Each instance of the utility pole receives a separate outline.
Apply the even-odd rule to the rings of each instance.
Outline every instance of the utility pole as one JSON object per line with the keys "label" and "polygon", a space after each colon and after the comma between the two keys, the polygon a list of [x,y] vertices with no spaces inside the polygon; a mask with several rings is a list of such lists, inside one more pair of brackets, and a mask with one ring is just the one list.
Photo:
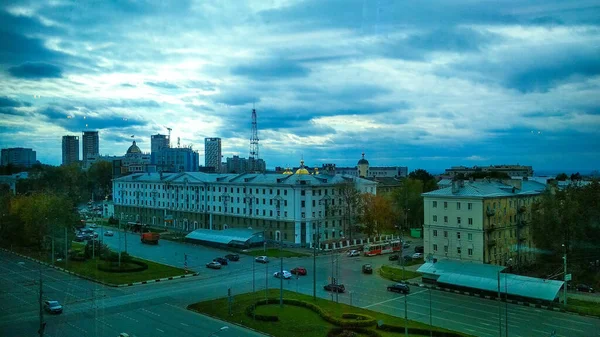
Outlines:
{"label": "utility pole", "polygon": [[320,234],[320,221],[318,221],[316,227],[318,232],[314,234],[314,240],[312,240],[317,242],[313,242],[313,300],[317,301],[316,300],[316,251],[317,245],[319,245],[318,239]]}
{"label": "utility pole", "polygon": [[498,271],[498,306],[499,324],[499,336],[502,337],[502,327],[501,308],[501,302],[500,283],[500,271]]}
{"label": "utility pole", "polygon": [[65,268],[67,268],[68,262],[68,235],[66,226],[64,230],[65,232]]}
{"label": "utility pole", "polygon": [[253,294],[255,291],[255,267],[256,261],[253,261],[252,270],[253,281],[252,286],[253,286],[252,290],[253,288]]}
{"label": "utility pole", "polygon": [[567,276],[567,248],[565,244],[562,244],[562,245],[564,249],[563,259],[564,275],[563,295],[564,297],[564,305],[566,308],[567,304],[567,281],[568,283]]}
{"label": "utility pole", "polygon": [[[331,283],[335,286],[337,283],[337,281],[334,276],[334,253],[332,249],[331,254]],[[334,296],[333,291],[331,293],[331,298],[332,302],[334,300]],[[337,289],[335,287],[331,290],[333,290],[335,289],[337,293]]]}
{"label": "utility pole", "polygon": [[268,299],[268,263],[269,262],[265,263],[265,295],[265,299]]}
{"label": "utility pole", "polygon": [[43,293],[42,266],[40,262],[39,275],[39,328],[38,332],[40,336],[41,337],[43,337],[45,325],[43,321]]}
{"label": "utility pole", "polygon": [[408,319],[407,302],[407,294],[405,291],[404,296],[404,307],[405,325],[405,336],[408,337]]}
{"label": "utility pole", "polygon": [[283,270],[283,263],[282,244],[283,244],[282,239],[282,235],[280,231],[279,235],[280,241],[280,288],[280,308],[284,307],[283,306],[283,277],[284,279]]}
{"label": "utility pole", "polygon": [[[339,281],[339,255],[336,255],[336,283],[340,282]],[[339,303],[339,293],[340,292],[336,291],[336,303]]]}
{"label": "utility pole", "polygon": [[434,336],[433,335],[433,331],[432,316],[432,303],[431,294],[432,292],[430,287],[429,289],[429,305],[430,323],[430,337]]}
{"label": "utility pole", "polygon": [[507,275],[505,272],[505,333],[506,337],[508,337],[508,304],[507,295],[508,297],[507,288]]}
{"label": "utility pole", "polygon": [[119,221],[119,246],[118,259],[118,263],[119,269],[121,266],[121,221]]}

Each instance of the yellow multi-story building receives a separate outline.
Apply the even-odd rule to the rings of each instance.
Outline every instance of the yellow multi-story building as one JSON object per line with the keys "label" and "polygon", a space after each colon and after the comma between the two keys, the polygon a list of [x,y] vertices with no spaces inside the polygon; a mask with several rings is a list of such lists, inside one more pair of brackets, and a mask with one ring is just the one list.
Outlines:
{"label": "yellow multi-story building", "polygon": [[531,263],[536,258],[530,230],[531,206],[545,189],[545,185],[537,182],[524,180],[487,180],[480,181],[453,181],[451,186],[423,194],[424,200],[424,245],[425,257],[461,260],[500,265],[513,266]]}

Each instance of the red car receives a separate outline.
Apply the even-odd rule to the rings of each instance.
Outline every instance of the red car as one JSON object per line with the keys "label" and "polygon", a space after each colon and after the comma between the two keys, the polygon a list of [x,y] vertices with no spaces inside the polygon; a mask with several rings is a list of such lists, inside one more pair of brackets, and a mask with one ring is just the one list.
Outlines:
{"label": "red car", "polygon": [[303,267],[297,267],[291,270],[292,275],[293,274],[302,275],[307,275],[307,270]]}

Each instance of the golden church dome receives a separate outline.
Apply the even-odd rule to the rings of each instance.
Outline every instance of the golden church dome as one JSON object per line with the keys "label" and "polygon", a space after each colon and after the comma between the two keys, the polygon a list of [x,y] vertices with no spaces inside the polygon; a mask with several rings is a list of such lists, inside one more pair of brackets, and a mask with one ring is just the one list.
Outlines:
{"label": "golden church dome", "polygon": [[311,174],[309,172],[304,165],[304,160],[301,160],[300,165],[300,167],[296,170],[295,174],[300,175],[307,175]]}

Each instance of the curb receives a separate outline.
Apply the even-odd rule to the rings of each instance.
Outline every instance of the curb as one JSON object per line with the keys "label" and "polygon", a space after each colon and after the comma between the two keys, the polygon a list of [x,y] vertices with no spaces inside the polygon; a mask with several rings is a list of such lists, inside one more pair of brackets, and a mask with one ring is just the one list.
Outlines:
{"label": "curb", "polygon": [[252,331],[260,334],[272,337],[276,337],[265,332],[257,330],[253,328],[231,321],[226,321],[218,317],[208,314],[200,312],[194,309],[189,308],[187,305],[186,310],[188,310],[194,312],[198,314],[206,316],[222,322],[226,322],[226,323],[235,325]]}
{"label": "curb", "polygon": [[176,279],[195,276],[199,276],[199,273],[195,273],[164,278],[144,281],[137,282],[125,284],[116,284],[103,282],[96,279],[73,272],[60,267],[57,267],[49,263],[40,261],[25,255],[18,253],[14,252],[4,248],[0,248],[1,250],[21,257],[51,268],[53,268],[66,273],[104,285],[111,287],[124,287],[137,285],[163,281]]}

